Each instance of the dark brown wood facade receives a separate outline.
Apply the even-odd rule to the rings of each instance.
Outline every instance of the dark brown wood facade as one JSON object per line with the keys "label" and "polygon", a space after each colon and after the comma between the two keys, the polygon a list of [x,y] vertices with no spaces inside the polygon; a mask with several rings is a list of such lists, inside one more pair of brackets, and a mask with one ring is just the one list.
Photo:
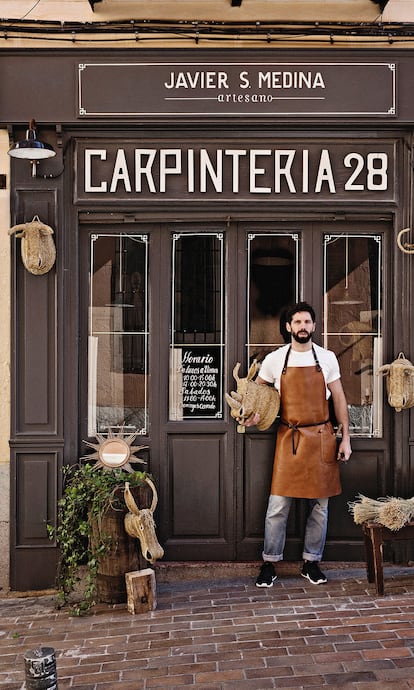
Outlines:
{"label": "dark brown wood facade", "polygon": [[[169,51],[167,56],[152,52],[33,52],[26,50],[0,53],[0,119],[14,139],[22,138],[32,116],[39,124],[39,138],[50,142],[57,150],[57,158],[40,163],[33,179],[28,162],[12,161],[11,224],[30,221],[36,215],[56,229],[57,265],[46,276],[32,276],[22,266],[18,241],[13,239],[11,490],[11,587],[16,590],[39,589],[53,585],[57,550],[47,537],[46,523],[55,523],[63,463],[76,463],[85,450],[82,440],[91,439],[88,359],[91,265],[104,266],[105,253],[116,238],[135,239],[148,271],[145,369],[149,376],[146,418],[140,440],[149,445],[149,466],[159,489],[157,531],[168,561],[259,560],[276,431],[238,434],[221,394],[235,387],[231,371],[238,360],[245,372],[255,346],[268,341],[245,328],[254,306],[250,291],[257,266],[285,265],[288,257],[295,270],[287,275],[288,297],[306,298],[317,307],[319,343],[326,334],[326,293],[336,287],[326,268],[345,237],[355,269],[365,264],[358,281],[369,273],[370,281],[356,286],[364,296],[369,288],[372,311],[381,312],[382,362],[391,362],[401,350],[411,359],[414,352],[411,318],[413,298],[411,257],[398,250],[395,236],[412,222],[412,145],[414,102],[411,85],[414,54],[410,51],[301,51],[300,65],[324,64],[337,79],[348,78],[343,64],[355,66],[366,89],[359,114],[345,108],[337,92],[327,114],[321,104],[318,112],[268,113],[270,100],[250,112],[251,102],[232,102],[229,112],[191,112],[187,105],[159,107],[156,93],[151,103],[143,104],[146,83],[139,74],[131,76],[142,86],[133,96],[118,82],[123,73],[106,69],[79,83],[80,65],[132,63],[136,66],[169,64],[161,80],[188,79],[188,64],[214,64],[211,90],[235,72],[255,73],[255,63],[297,64],[299,51]],[[349,516],[348,503],[358,494],[411,496],[414,492],[411,411],[393,412],[382,395],[379,428],[354,435],[352,463],[342,468],[343,494],[332,500],[325,560],[362,560],[362,535]],[[191,360],[196,344],[216,376],[201,394],[188,389],[188,403],[173,395],[172,355]],[[188,293],[189,257],[216,256],[214,284],[220,296],[214,315],[193,316],[201,306]],[[285,558],[299,560],[305,507],[299,502],[291,516]],[[213,412],[194,413],[193,401],[214,399]],[[386,87],[363,72],[368,64],[386,74]],[[343,359],[346,375],[353,371],[363,355]],[[394,559],[408,558],[411,546],[397,544]],[[143,376],[140,368],[130,363],[127,376]],[[194,272],[212,270],[199,258]],[[270,290],[263,270],[256,279],[265,281],[262,296]],[[351,78],[348,87],[347,104],[354,98]],[[340,336],[331,327],[328,344]],[[171,306],[174,294],[181,309]],[[286,285],[282,272],[278,290]],[[389,81],[389,70],[398,75]]]}

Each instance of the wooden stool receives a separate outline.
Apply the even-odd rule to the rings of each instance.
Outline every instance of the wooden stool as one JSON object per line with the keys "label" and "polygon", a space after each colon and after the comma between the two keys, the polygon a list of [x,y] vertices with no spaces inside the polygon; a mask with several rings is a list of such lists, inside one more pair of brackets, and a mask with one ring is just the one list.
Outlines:
{"label": "wooden stool", "polygon": [[381,524],[374,521],[367,521],[362,524],[366,555],[367,578],[370,583],[375,582],[376,591],[377,595],[384,595],[383,563],[383,541],[409,540],[414,538],[414,522],[409,522],[397,531],[392,531]]}

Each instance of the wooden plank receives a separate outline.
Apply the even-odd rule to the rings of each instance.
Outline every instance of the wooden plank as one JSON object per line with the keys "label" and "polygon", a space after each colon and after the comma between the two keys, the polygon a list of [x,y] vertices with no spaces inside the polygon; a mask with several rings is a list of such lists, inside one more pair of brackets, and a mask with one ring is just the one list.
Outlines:
{"label": "wooden plank", "polygon": [[127,596],[127,606],[128,610],[131,614],[142,613],[153,610],[157,607],[155,571],[150,568],[134,571],[125,573]]}

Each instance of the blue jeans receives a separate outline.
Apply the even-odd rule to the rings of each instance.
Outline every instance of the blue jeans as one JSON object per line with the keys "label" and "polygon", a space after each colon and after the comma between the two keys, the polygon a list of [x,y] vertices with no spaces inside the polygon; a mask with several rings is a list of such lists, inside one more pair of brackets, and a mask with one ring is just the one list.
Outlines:
{"label": "blue jeans", "polygon": [[[283,553],[286,537],[286,526],[293,498],[274,495],[270,495],[265,521],[265,531],[264,548],[262,556],[264,561],[278,562],[283,559]],[[326,539],[328,519],[328,497],[319,499],[307,499],[310,511],[307,519],[305,532],[303,552],[303,559],[310,561],[321,561]]]}

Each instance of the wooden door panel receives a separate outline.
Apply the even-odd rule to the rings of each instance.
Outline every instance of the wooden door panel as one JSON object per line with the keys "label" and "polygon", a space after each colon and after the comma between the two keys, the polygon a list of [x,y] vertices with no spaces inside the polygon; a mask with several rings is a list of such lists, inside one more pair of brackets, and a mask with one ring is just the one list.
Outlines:
{"label": "wooden door panel", "polygon": [[12,274],[12,339],[11,370],[12,392],[10,441],[11,455],[11,515],[15,517],[11,524],[10,553],[10,585],[12,590],[27,590],[44,589],[54,585],[56,575],[57,547],[47,536],[46,523],[55,524],[63,450],[63,411],[62,356],[63,311],[60,307],[63,272],[59,270],[62,258],[61,247],[62,236],[57,213],[58,188],[63,184],[61,179],[52,181],[48,189],[26,188],[26,182],[19,179],[20,171],[15,171],[15,189],[12,201],[12,217],[15,224],[29,222],[37,215],[55,230],[54,238],[57,248],[56,265],[45,275],[34,275],[25,269],[21,259],[21,238],[12,237]]}
{"label": "wooden door panel", "polygon": [[342,494],[330,499],[327,542],[325,549],[325,560],[364,560],[365,556],[362,540],[362,534],[360,526],[356,525],[349,510],[349,502],[354,501],[359,493],[372,497],[380,497],[386,493],[385,460],[384,450],[368,451],[354,451],[348,464],[341,466],[341,474]]}
{"label": "wooden door panel", "polygon": [[169,499],[168,534],[164,543],[167,559],[172,560],[210,560],[231,559],[233,549],[229,536],[232,532],[232,524],[229,520],[229,502],[233,497],[226,470],[225,437],[218,434],[199,435],[183,433],[169,436],[168,451],[168,487]]}
{"label": "wooden door panel", "polygon": [[61,452],[39,447],[36,451],[20,449],[13,458],[17,470],[16,483],[17,489],[14,511],[16,515],[15,534],[12,538],[17,547],[12,551],[11,570],[13,589],[20,591],[49,588],[54,585],[57,559],[57,552],[54,542],[50,541],[47,531],[47,524],[56,524],[57,504],[57,483],[58,469],[61,465]]}

